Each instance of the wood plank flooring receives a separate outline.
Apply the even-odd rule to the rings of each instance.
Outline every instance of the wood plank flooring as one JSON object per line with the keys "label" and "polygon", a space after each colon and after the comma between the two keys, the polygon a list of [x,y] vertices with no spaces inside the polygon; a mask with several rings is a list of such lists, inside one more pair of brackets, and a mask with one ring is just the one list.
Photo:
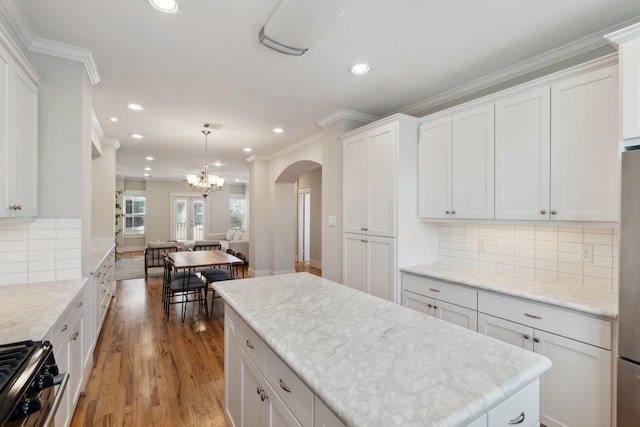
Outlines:
{"label": "wood plank flooring", "polygon": [[[189,304],[185,322],[181,322],[179,306],[171,306],[169,321],[165,320],[161,299],[162,282],[160,277],[117,281],[117,289],[94,352],[94,365],[84,392],[79,399],[71,426],[205,426],[220,427],[228,425],[224,413],[224,305],[222,299],[216,298],[213,311],[208,317],[195,303]],[[320,275],[321,271],[300,265],[296,265],[296,270]]]}

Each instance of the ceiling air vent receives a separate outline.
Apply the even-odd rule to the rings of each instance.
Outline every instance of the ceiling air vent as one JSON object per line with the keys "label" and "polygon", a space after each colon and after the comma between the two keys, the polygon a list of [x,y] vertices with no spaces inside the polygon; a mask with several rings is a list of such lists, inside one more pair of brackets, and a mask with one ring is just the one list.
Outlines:
{"label": "ceiling air vent", "polygon": [[210,123],[203,123],[202,126],[203,130],[220,130],[223,126],[222,124]]}

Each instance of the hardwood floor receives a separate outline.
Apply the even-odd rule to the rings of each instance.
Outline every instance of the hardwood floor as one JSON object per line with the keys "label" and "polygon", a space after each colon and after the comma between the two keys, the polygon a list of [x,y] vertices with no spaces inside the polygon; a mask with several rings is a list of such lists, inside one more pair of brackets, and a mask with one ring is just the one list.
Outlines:
{"label": "hardwood floor", "polygon": [[[150,277],[147,282],[143,279],[117,281],[117,289],[94,352],[94,366],[84,392],[79,399],[71,426],[227,426],[224,410],[224,305],[222,299],[216,297],[213,312],[208,316],[193,303],[189,305],[185,322],[181,322],[179,306],[171,307],[169,321],[165,320],[161,299],[162,277]],[[320,270],[297,264],[295,269],[320,275]]]}

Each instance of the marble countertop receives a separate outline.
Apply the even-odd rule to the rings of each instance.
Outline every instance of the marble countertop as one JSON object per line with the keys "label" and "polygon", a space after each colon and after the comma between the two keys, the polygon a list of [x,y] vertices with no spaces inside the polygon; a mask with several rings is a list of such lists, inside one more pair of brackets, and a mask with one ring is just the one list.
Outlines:
{"label": "marble countertop", "polygon": [[78,294],[85,284],[87,278],[13,285],[0,286],[0,344],[29,340],[43,340],[51,328],[65,311],[67,307]]}
{"label": "marble countertop", "polygon": [[618,294],[610,290],[593,289],[588,287],[572,285],[560,282],[535,278],[527,278],[505,274],[480,271],[476,269],[438,264],[424,264],[422,265],[400,267],[401,272],[453,282],[481,289],[552,305],[577,311],[588,314],[606,317],[613,319],[617,318],[618,310]]}
{"label": "marble countertop", "polygon": [[90,272],[92,273],[96,271],[100,265],[106,258],[110,254],[111,250],[115,248],[115,243],[111,242],[100,242],[94,245],[91,250],[91,257]]}
{"label": "marble countertop", "polygon": [[465,425],[533,381],[551,366],[549,359],[440,320],[307,273],[297,273],[213,283],[216,290],[237,313],[343,422],[350,426],[424,426],[441,427]]}

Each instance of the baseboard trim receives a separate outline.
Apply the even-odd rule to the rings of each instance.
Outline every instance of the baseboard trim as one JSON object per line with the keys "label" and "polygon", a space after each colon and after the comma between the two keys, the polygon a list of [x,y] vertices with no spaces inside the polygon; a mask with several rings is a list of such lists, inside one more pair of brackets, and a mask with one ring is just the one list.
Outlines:
{"label": "baseboard trim", "polygon": [[309,265],[311,267],[316,268],[321,270],[322,268],[322,262],[317,260],[310,260]]}

